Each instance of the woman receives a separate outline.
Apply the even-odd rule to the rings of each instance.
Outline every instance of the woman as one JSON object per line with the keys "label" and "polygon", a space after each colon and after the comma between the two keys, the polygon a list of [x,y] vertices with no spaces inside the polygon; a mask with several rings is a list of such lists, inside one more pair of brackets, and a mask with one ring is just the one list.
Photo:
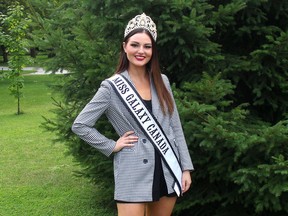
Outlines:
{"label": "woman", "polygon": [[[93,98],[80,113],[73,124],[72,129],[79,137],[107,156],[114,154],[114,169],[115,191],[114,197],[116,201],[119,216],[140,215],[166,216],[171,215],[178,195],[184,193],[189,189],[191,182],[190,171],[194,170],[184,137],[179,117],[169,82],[166,76],[161,74],[157,55],[156,44],[157,35],[156,26],[149,16],[143,13],[130,20],[125,30],[124,39],[121,50],[120,59],[115,75],[103,82]],[[120,137],[116,142],[100,134],[93,126],[104,112]],[[180,182],[178,177],[179,170],[180,166]],[[125,92],[130,95],[124,97]]]}

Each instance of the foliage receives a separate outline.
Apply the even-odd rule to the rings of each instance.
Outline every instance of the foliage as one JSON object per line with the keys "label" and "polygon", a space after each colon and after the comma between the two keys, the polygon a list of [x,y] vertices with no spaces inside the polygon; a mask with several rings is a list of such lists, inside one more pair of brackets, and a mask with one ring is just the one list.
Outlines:
{"label": "foliage", "polygon": [[[21,1],[14,0],[11,0],[7,1],[2,1],[0,5],[0,14],[1,14],[0,16],[4,14],[5,15],[7,15],[7,9],[8,11],[10,6],[11,7],[13,5],[17,4],[17,2],[20,2],[21,5],[23,5],[23,0]],[[1,49],[0,52],[3,58],[3,63],[5,63],[5,65],[8,61],[8,56],[7,49],[5,45],[1,39],[0,40],[0,45]],[[1,29],[3,35],[3,30],[5,33],[6,29],[4,28]],[[2,37],[1,35],[0,39]]]}
{"label": "foliage", "polygon": [[23,95],[24,80],[22,76],[22,70],[25,64],[27,64],[28,58],[25,56],[28,45],[26,38],[26,31],[29,26],[30,20],[28,16],[24,12],[24,7],[17,2],[16,1],[15,5],[8,6],[7,15],[1,15],[1,24],[0,31],[1,44],[4,44],[7,49],[7,52],[11,55],[9,61],[8,60],[9,71],[5,72],[2,76],[3,77],[11,80],[11,85],[10,83],[9,89],[12,95],[16,97],[18,102],[17,111],[18,116],[21,112],[20,105],[20,99]]}
{"label": "foliage", "polygon": [[[156,23],[158,31],[157,42],[162,69],[175,84],[175,95],[189,147],[196,169],[194,175],[194,185],[190,193],[180,200],[175,212],[180,215],[231,215],[231,211],[235,215],[284,215],[288,212],[284,202],[287,198],[287,99],[287,29],[287,15],[288,3],[284,1],[260,0],[182,1],[171,0],[147,1],[103,1],[83,0],[81,1],[65,1],[43,17],[37,16],[39,27],[34,33],[34,41],[41,49],[51,53],[47,66],[51,70],[66,69],[71,72],[57,86],[57,90],[63,93],[63,101],[55,101],[56,119],[47,118],[43,126],[57,134],[58,141],[65,142],[70,152],[84,167],[82,174],[103,187],[103,199],[112,200],[112,162],[74,136],[70,129],[72,122],[83,107],[94,95],[103,79],[111,75],[114,71],[123,36],[124,25],[136,14],[146,12]],[[115,138],[115,133],[104,118],[95,126],[108,137]]]}
{"label": "foliage", "polygon": [[56,215],[67,216],[71,215],[76,216],[93,216],[97,215],[106,216],[114,216],[113,211],[109,210],[107,204],[102,202],[97,188],[96,188],[85,179],[79,179],[74,176],[74,172],[82,168],[73,162],[73,158],[64,155],[65,150],[65,146],[61,145],[54,145],[52,140],[55,135],[45,131],[39,126],[43,120],[42,116],[51,117],[54,115],[49,110],[53,108],[51,101],[51,96],[58,98],[59,94],[54,92],[49,86],[55,82],[60,75],[33,75],[25,77],[25,94],[26,100],[22,101],[25,108],[25,114],[17,117],[11,113],[13,98],[9,96],[9,80],[0,80],[0,131],[0,145],[1,153],[0,162],[1,166],[0,185],[0,216],[17,216],[21,215],[25,216]]}
{"label": "foliage", "polygon": [[247,104],[231,107],[233,101],[229,100],[229,95],[233,94],[235,87],[229,80],[223,80],[220,74],[213,77],[205,73],[200,81],[196,82],[185,83],[182,90],[175,90],[175,95],[181,116],[183,120],[184,129],[195,164],[196,171],[193,175],[194,181],[192,191],[177,207],[177,213],[187,209],[195,215],[231,215],[231,211],[237,211],[232,215],[275,215],[281,215],[287,213],[288,171],[287,161],[288,151],[288,121],[282,121],[274,125],[262,121],[250,115],[246,108]]}

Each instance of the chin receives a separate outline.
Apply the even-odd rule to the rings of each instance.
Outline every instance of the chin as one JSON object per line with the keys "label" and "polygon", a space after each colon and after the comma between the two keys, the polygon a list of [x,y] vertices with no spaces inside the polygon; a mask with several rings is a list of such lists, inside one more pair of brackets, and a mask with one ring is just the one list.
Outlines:
{"label": "chin", "polygon": [[149,62],[145,63],[147,62],[143,63],[140,64],[138,63],[136,64],[132,64],[136,67],[145,67],[148,63]]}

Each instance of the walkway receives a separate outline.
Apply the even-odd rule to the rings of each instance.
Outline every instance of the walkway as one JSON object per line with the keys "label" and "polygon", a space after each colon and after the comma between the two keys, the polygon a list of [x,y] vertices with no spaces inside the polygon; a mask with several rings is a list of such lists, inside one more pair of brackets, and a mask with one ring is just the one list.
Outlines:
{"label": "walkway", "polygon": [[[46,71],[42,68],[40,67],[26,67],[22,69],[25,71],[36,71],[29,74],[33,75],[37,75],[50,74],[53,72],[51,71]],[[66,70],[59,70],[54,73],[56,74],[66,74],[69,72]],[[0,70],[9,70],[9,68],[5,66],[0,66]]]}

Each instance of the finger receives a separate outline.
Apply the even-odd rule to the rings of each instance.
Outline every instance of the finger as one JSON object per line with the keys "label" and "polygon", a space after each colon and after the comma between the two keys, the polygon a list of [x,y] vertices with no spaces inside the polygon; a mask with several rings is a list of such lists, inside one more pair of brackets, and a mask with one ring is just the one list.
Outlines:
{"label": "finger", "polygon": [[133,131],[126,131],[128,132],[124,133],[123,137],[126,137],[130,135],[136,133]]}
{"label": "finger", "polygon": [[188,191],[191,185],[192,184],[188,182],[186,183],[185,192],[187,192]]}
{"label": "finger", "polygon": [[126,144],[133,143],[138,141],[138,137],[134,136],[131,137],[131,136],[127,137],[123,137],[121,138],[122,142]]}
{"label": "finger", "polygon": [[182,192],[185,192],[186,186],[186,181],[183,181],[182,184]]}
{"label": "finger", "polygon": [[137,142],[138,140],[138,136],[133,135],[131,135],[136,133],[133,131],[129,131],[125,133],[122,138],[123,138],[123,141],[127,143]]}
{"label": "finger", "polygon": [[135,144],[129,143],[128,144],[124,144],[123,147],[131,147],[135,146]]}
{"label": "finger", "polygon": [[138,141],[138,137],[134,136],[130,136],[130,138],[129,136],[127,140],[130,142],[137,142]]}
{"label": "finger", "polygon": [[186,182],[185,178],[182,178],[182,192],[184,190],[186,186]]}
{"label": "finger", "polygon": [[182,189],[183,193],[187,191],[188,190],[190,185],[189,185],[188,181],[184,181],[182,185]]}

